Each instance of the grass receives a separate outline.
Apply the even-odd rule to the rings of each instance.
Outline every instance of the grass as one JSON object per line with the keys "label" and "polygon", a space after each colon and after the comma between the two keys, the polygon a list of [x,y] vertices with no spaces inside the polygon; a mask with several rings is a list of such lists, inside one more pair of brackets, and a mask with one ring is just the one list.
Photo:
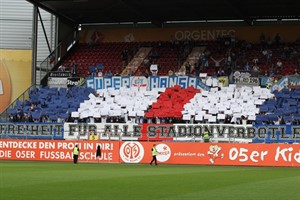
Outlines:
{"label": "grass", "polygon": [[98,199],[105,200],[146,200],[150,199],[161,200],[200,200],[204,199],[211,200],[281,200],[285,199],[292,200],[300,200],[300,168],[266,167],[243,167],[203,166],[181,165],[161,165],[157,166],[124,164],[100,164],[96,163],[90,164],[81,164],[46,162],[6,161],[0,161],[0,200],[94,200]]}

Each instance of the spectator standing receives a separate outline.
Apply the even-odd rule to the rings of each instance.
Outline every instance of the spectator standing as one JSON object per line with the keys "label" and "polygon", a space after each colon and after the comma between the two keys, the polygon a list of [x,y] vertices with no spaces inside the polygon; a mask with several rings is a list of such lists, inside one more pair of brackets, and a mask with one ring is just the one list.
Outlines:
{"label": "spectator standing", "polygon": [[300,69],[300,60],[299,58],[296,64],[297,65],[296,68],[299,69]]}
{"label": "spectator standing", "polygon": [[256,56],[253,60],[253,65],[256,66],[257,66],[259,61],[257,57]]}
{"label": "spectator standing", "polygon": [[268,44],[268,48],[271,48],[273,43],[272,39],[270,38],[272,37],[268,37],[267,44]]}
{"label": "spectator standing", "polygon": [[209,135],[208,131],[205,131],[203,137],[203,139],[205,143],[209,143]]}
{"label": "spectator standing", "polygon": [[190,75],[191,70],[191,66],[190,62],[187,62],[185,65],[185,69],[186,75]]}
{"label": "spectator standing", "polygon": [[283,62],[282,64],[281,60],[278,60],[276,64],[276,67],[280,69],[282,68]]}
{"label": "spectator standing", "polygon": [[236,38],[234,34],[231,34],[231,38],[230,36],[231,42],[231,48],[235,48],[236,44]]}
{"label": "spectator standing", "polygon": [[266,57],[267,55],[267,65],[271,66],[272,64],[272,51],[270,50],[268,50],[267,53]]}
{"label": "spectator standing", "polygon": [[275,44],[277,48],[279,47],[281,42],[281,38],[279,34],[280,33],[277,33],[274,39],[275,40]]}
{"label": "spectator standing", "polygon": [[174,72],[170,69],[168,72],[168,76],[173,76],[174,74]]}
{"label": "spectator standing", "polygon": [[250,65],[249,67],[248,61],[244,66],[244,70],[247,71],[251,70],[250,69]]}
{"label": "spectator standing", "polygon": [[72,72],[72,76],[75,77],[77,74],[77,62],[76,64],[75,60],[73,60],[72,65],[72,70],[71,68]]}
{"label": "spectator standing", "polygon": [[264,33],[261,33],[260,38],[261,49],[264,49],[265,47],[266,39]]}
{"label": "spectator standing", "polygon": [[217,72],[217,76],[219,77],[220,76],[224,76],[225,74],[225,72],[223,68],[219,68]]}
{"label": "spectator standing", "polygon": [[73,160],[74,164],[77,164],[78,163],[78,159],[79,151],[80,151],[77,144],[76,144],[73,150]]}
{"label": "spectator standing", "polygon": [[101,71],[100,69],[97,73],[97,77],[102,77],[103,75],[102,69]]}
{"label": "spectator standing", "polygon": [[256,73],[260,72],[259,71],[259,67],[256,65],[253,66],[253,71]]}
{"label": "spectator standing", "polygon": [[[221,64],[220,63],[225,59],[223,58],[222,58],[218,60],[214,59],[211,55],[211,60],[213,60],[215,64],[215,67],[219,68]],[[231,62],[231,61],[230,60],[230,62]]]}
{"label": "spectator standing", "polygon": [[99,144],[97,147],[96,154],[96,158],[98,158],[98,163],[99,161],[99,160],[101,157],[101,149]]}
{"label": "spectator standing", "polygon": [[153,144],[153,146],[151,150],[152,152],[152,159],[150,163],[151,166],[154,161],[155,165],[157,165],[157,157],[156,159],[157,153],[158,153],[156,148],[156,144]]}
{"label": "spectator standing", "polygon": [[113,76],[113,74],[110,69],[105,75],[106,76]]}
{"label": "spectator standing", "polygon": [[115,71],[117,72],[113,75],[116,76],[120,76],[120,75],[119,71]]}
{"label": "spectator standing", "polygon": [[65,71],[66,68],[65,67],[62,63],[58,68],[58,71]]}

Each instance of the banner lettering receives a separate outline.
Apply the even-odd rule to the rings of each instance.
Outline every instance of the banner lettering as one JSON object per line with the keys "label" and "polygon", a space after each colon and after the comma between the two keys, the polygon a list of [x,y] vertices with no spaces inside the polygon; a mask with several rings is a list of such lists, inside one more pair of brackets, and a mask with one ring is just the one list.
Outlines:
{"label": "banner lettering", "polygon": [[[207,165],[225,165],[248,166],[281,166],[300,167],[300,144],[248,144],[226,143],[206,143],[194,142],[190,143],[184,142],[155,142],[158,153],[157,158],[159,164],[184,164]],[[103,162],[126,163],[144,163],[148,164],[152,158],[151,149],[154,143],[152,142],[146,142],[130,141],[122,142],[102,140],[95,141],[79,140],[62,141],[54,140],[0,140],[0,160],[24,160],[47,161],[67,161],[72,162],[73,158],[73,147],[77,144],[80,150],[79,158],[79,162]],[[101,157],[96,157],[97,145],[100,145],[101,151]]]}

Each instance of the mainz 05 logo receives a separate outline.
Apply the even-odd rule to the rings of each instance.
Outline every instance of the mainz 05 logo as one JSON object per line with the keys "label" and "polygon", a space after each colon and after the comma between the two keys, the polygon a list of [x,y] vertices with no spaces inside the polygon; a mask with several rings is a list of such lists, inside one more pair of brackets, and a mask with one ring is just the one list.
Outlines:
{"label": "mainz 05 logo", "polygon": [[120,156],[122,160],[126,163],[139,163],[142,159],[144,155],[144,149],[142,145],[138,142],[126,142],[122,144],[120,150]]}

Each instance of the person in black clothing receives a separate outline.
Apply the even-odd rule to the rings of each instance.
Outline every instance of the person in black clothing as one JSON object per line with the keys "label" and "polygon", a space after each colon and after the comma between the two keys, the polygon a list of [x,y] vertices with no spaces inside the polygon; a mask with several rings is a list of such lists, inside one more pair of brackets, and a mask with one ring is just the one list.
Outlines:
{"label": "person in black clothing", "polygon": [[72,65],[71,71],[72,69],[71,73],[72,71],[72,76],[75,77],[77,76],[77,62],[76,64],[75,60],[73,60]]}
{"label": "person in black clothing", "polygon": [[98,163],[99,161],[99,160],[101,157],[101,150],[100,145],[97,146],[96,156],[98,159]]}
{"label": "person in black clothing", "polygon": [[186,75],[190,75],[191,70],[191,66],[190,62],[187,62],[185,65],[186,71]]}

